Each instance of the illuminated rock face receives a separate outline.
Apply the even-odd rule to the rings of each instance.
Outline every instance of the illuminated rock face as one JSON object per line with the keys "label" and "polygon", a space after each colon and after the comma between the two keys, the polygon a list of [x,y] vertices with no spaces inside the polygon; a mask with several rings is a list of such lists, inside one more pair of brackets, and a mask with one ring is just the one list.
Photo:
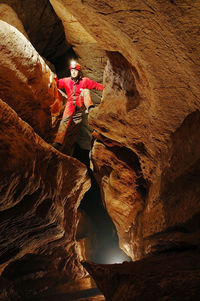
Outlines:
{"label": "illuminated rock face", "polygon": [[[182,107],[176,107],[176,102],[173,103],[175,112],[164,102],[159,106],[155,106],[155,112],[151,112],[153,119],[149,115],[149,108],[145,100],[140,99],[139,92],[135,89],[133,77],[132,91],[130,90],[131,66],[118,54],[113,54],[109,61],[105,73],[105,86],[104,99],[100,106],[91,113],[90,119],[91,125],[102,135],[97,137],[92,153],[94,164],[94,170],[97,175],[107,207],[118,229],[122,248],[134,259],[139,259],[146,254],[165,249],[172,248],[170,240],[179,245],[194,239],[189,234],[185,235],[177,229],[182,226],[185,232],[189,232],[190,224],[195,223],[199,210],[199,154],[199,146],[198,139],[200,132],[199,122],[200,118],[199,110],[194,109],[192,113],[189,103],[185,119],[178,128],[174,128],[173,134],[169,129],[164,129],[170,124],[177,123]],[[159,113],[166,110],[166,115],[161,121]],[[155,234],[168,231],[160,235],[156,239]],[[131,174],[125,171],[133,169]],[[105,146],[101,145],[99,141],[103,142]],[[169,228],[171,228],[169,237],[168,234]],[[119,67],[114,64],[119,62]]]}
{"label": "illuminated rock face", "polygon": [[[123,250],[134,259],[140,260],[138,266],[130,264],[130,282],[124,282],[123,270],[121,280],[121,270],[97,267],[88,269],[109,300],[122,300],[134,287],[136,270],[147,271],[144,275],[137,275],[143,284],[142,289],[138,294],[144,300],[158,292],[158,297],[170,296],[175,299],[180,295],[182,300],[187,299],[177,288],[182,280],[182,270],[193,270],[199,255],[192,251],[199,246],[200,145],[199,80],[199,41],[198,37],[199,23],[199,6],[192,6],[189,2],[165,1],[107,1],[51,0],[52,4],[62,20],[67,34],[69,14],[74,15],[70,27],[74,21],[80,33],[70,30],[70,42],[79,40],[81,45],[76,45],[77,53],[82,54],[81,58],[83,65],[87,56],[86,49],[90,42],[89,55],[95,44],[100,50],[100,61],[106,62],[101,50],[106,51],[108,59],[104,75],[105,88],[102,102],[90,115],[90,124],[96,130],[92,156],[95,174],[101,187],[102,196],[108,211],[116,226]],[[75,186],[70,177],[62,171],[62,162],[68,160],[70,172],[72,161],[67,157],[63,157],[46,145],[31,129],[30,144],[24,137],[24,125],[11,137],[7,133],[10,117],[6,118],[9,112],[1,122],[5,129],[2,138],[2,160],[6,176],[2,176],[2,188],[5,195],[4,209],[2,216],[6,221],[1,230],[7,229],[10,216],[16,216],[15,209],[20,211],[13,227],[25,229],[29,218],[35,227],[21,236],[13,231],[16,244],[6,245],[6,251],[2,256],[3,298],[23,290],[21,279],[16,278],[22,266],[27,276],[26,263],[32,262],[37,272],[32,274],[32,266],[29,278],[39,282],[38,294],[42,296],[48,291],[55,279],[70,280],[67,271],[73,271],[74,275],[82,276],[84,272],[80,267],[73,243],[76,224],[76,214],[72,207],[62,209],[70,204],[54,186],[54,179],[50,190],[46,183],[52,180],[52,174],[61,183],[67,175],[66,194],[75,194],[72,204],[76,207],[83,193],[88,187],[80,188],[85,178],[85,170],[78,162],[74,171],[78,173]],[[24,94],[31,90],[16,76],[17,84],[10,89],[3,80],[4,68],[0,74],[3,85],[1,97],[5,101],[43,137],[47,132],[46,122],[38,129],[31,120],[30,109],[23,116],[14,100],[13,91],[21,82],[22,88],[18,103],[24,103]],[[192,297],[198,296],[198,277],[191,277],[190,272],[186,272],[181,287],[187,287],[191,278],[190,288],[194,288]],[[141,260],[148,254],[173,251],[173,255],[166,257],[159,256],[148,264],[148,259]],[[154,285],[158,280],[149,285],[148,270],[160,275],[159,287]],[[116,291],[114,296],[115,285],[109,277],[105,278],[105,273],[118,277],[117,284],[121,291]],[[37,235],[37,227],[42,218],[45,234]],[[40,71],[38,75],[44,78],[45,87],[48,87],[49,74]],[[15,161],[21,162],[24,157],[28,158],[24,165],[14,168]],[[81,48],[85,42],[76,36],[84,34],[87,39],[86,48]],[[170,283],[170,292],[164,295],[160,288],[164,287],[168,290],[167,283]],[[25,207],[26,195],[33,195],[34,199],[30,196],[29,208]],[[34,137],[38,141],[39,155],[37,149],[33,152]],[[15,58],[19,66],[29,66],[18,60],[18,54]],[[17,139],[20,131],[20,143],[13,143],[13,136]],[[15,117],[16,122],[10,130],[12,132],[20,121]],[[7,157],[10,153],[9,166],[3,159]],[[17,208],[19,200],[23,200],[21,209]],[[23,181],[31,174],[26,187]],[[1,31],[1,41],[4,41],[4,31]],[[48,99],[44,112],[52,101]],[[160,273],[160,266],[165,271],[165,275]],[[191,249],[187,253],[179,254],[186,249]],[[169,273],[177,275],[169,279]],[[45,160],[45,167],[39,165]],[[21,173],[12,174],[15,169]],[[56,194],[53,203],[49,201]],[[170,269],[165,268],[169,261]],[[10,62],[8,72],[12,71]],[[34,81],[30,83],[34,90]],[[68,14],[65,20],[65,9]],[[69,241],[65,232],[69,233]],[[39,84],[36,90],[42,88]],[[46,279],[41,285],[41,279]],[[154,270],[155,263],[158,270]],[[54,244],[56,238],[59,242]]]}
{"label": "illuminated rock face", "polygon": [[[171,248],[170,240],[179,245],[186,244],[192,240],[189,233],[184,235],[195,221],[195,216],[199,215],[199,137],[199,99],[200,93],[198,77],[199,68],[195,62],[199,60],[199,48],[195,33],[198,26],[198,11],[193,7],[182,3],[178,5],[169,1],[160,2],[152,1],[145,3],[125,1],[119,2],[108,1],[106,6],[99,1],[92,1],[82,4],[78,1],[60,1],[73,13],[75,17],[94,38],[107,50],[108,60],[104,75],[105,88],[102,103],[90,114],[90,125],[104,137],[99,139],[106,145],[100,147],[99,142],[94,144],[92,155],[96,173],[103,175],[99,179],[105,202],[114,221],[117,226],[120,238],[126,238],[121,245],[126,252],[129,244],[129,254],[135,259],[139,259],[152,252]],[[108,144],[112,144],[116,145],[127,153],[130,158],[137,157],[136,164],[131,176],[127,172],[127,184],[122,173],[131,168],[126,159],[116,158]],[[136,175],[140,171],[140,181],[137,193],[134,188],[136,184]],[[161,236],[155,237],[161,232],[165,233]],[[126,226],[122,227],[125,223],[121,221],[126,219]],[[120,202],[115,198],[118,194]],[[178,230],[179,225],[184,231]],[[169,239],[168,232],[171,228]],[[107,139],[107,145],[103,142]]]}
{"label": "illuminated rock face", "polygon": [[[21,31],[22,25],[19,25],[19,20],[23,25],[24,29],[30,40],[33,45],[42,57],[44,57],[49,61],[51,61],[66,54],[67,50],[69,49],[70,45],[68,45],[65,39],[65,35],[63,30],[63,26],[61,22],[52,8],[50,4],[49,0],[43,0],[42,2],[39,0],[26,1],[22,0],[3,0],[0,9],[0,19],[1,19],[16,27],[17,29]],[[13,10],[18,17],[18,22],[14,17]],[[5,5],[10,6],[10,8],[7,7],[5,12]]]}
{"label": "illuminated rock face", "polygon": [[[57,0],[57,2],[64,4],[87,31],[107,51],[108,61],[104,75],[105,88],[102,102],[90,115],[90,124],[96,131],[97,140],[94,144],[92,152],[94,171],[100,184],[104,200],[110,215],[115,223],[119,234],[121,247],[134,259],[141,259],[147,255],[159,252],[175,251],[186,248],[193,248],[199,245],[199,199],[200,167],[199,163],[200,155],[199,142],[200,126],[199,99],[200,94],[199,75],[199,67],[196,62],[199,61],[199,40],[196,34],[196,30],[199,26],[199,13],[197,8],[187,3],[177,3],[177,1],[150,1],[146,2],[136,1],[92,1],[85,2],[66,0]],[[120,296],[115,296],[115,300],[122,300]],[[125,158],[119,154],[124,151]],[[96,272],[98,282],[98,266]],[[112,287],[112,281],[108,284]],[[129,159],[132,163],[131,169]]]}
{"label": "illuminated rock face", "polygon": [[0,5],[0,20],[4,21],[11,25],[20,31],[28,40],[28,36],[21,21],[18,17],[18,16],[14,10],[8,5],[3,3],[2,3]]}
{"label": "illuminated rock face", "polygon": [[22,119],[29,123],[41,137],[46,138],[50,136],[51,132],[51,120],[50,107],[53,103],[55,99],[55,83],[52,72],[30,43],[23,34],[19,32],[16,28],[3,21],[0,21],[0,37],[1,41],[0,52],[1,56],[0,75],[0,98],[9,104],[8,105],[14,109]]}
{"label": "illuminated rock face", "polygon": [[[79,279],[87,274],[81,265],[75,238],[77,225],[77,209],[84,194],[90,188],[90,183],[85,166],[75,159],[61,154],[43,140],[43,138],[52,140],[50,109],[55,100],[57,90],[53,78],[53,74],[25,36],[14,27],[3,21],[0,21],[0,34],[1,40],[0,51],[1,55],[0,74],[1,81],[0,86],[0,93],[2,100],[0,100],[0,139],[1,143],[0,154],[0,191],[1,195],[0,202],[0,300],[22,300],[32,298],[56,298],[62,292],[69,292],[74,279]],[[89,289],[93,285],[86,284]]]}
{"label": "illuminated rock face", "polygon": [[143,260],[129,263],[125,261],[123,264],[109,265],[100,265],[89,263],[83,264],[94,278],[99,287],[106,297],[106,301],[126,301],[139,300],[143,301],[150,300],[196,300],[199,296],[199,281],[198,277],[200,269],[199,258],[199,251],[193,251],[180,252],[178,255],[173,253],[165,254],[160,254],[147,258]]}
{"label": "illuminated rock face", "polygon": [[84,192],[90,187],[85,166],[76,160],[61,154],[42,140],[27,123],[21,120],[15,112],[5,103],[1,100],[1,116],[0,120],[1,130],[1,154],[0,158],[1,172],[0,180],[1,194],[0,212],[1,218],[0,266],[1,276],[1,297],[6,299],[12,297],[24,299],[34,295],[42,296],[53,287],[58,280],[66,282],[70,279],[82,276],[85,274],[77,256],[75,238],[77,218],[76,211]]}

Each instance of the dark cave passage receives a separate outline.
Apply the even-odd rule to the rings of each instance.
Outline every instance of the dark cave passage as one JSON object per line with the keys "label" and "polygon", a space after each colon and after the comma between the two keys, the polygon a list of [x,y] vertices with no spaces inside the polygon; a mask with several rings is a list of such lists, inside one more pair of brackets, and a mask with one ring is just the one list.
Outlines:
{"label": "dark cave passage", "polygon": [[86,193],[83,198],[79,207],[79,210],[83,210],[84,212],[89,218],[93,227],[93,232],[95,236],[95,245],[92,251],[91,260],[96,263],[100,263],[109,264],[132,260],[119,248],[119,242],[117,232],[115,226],[107,212],[102,202],[101,197],[99,186],[94,176],[92,171],[89,166],[90,162],[89,157],[89,151],[81,149],[76,143],[76,145],[73,156],[79,160],[87,166],[88,170],[91,180],[91,188]]}
{"label": "dark cave passage", "polygon": [[62,78],[65,77],[70,76],[70,71],[68,68],[69,65],[71,60],[77,60],[78,58],[71,45],[68,49],[66,49],[65,53],[60,56],[55,58],[51,60],[51,62],[55,67],[55,73],[57,74],[58,78]]}

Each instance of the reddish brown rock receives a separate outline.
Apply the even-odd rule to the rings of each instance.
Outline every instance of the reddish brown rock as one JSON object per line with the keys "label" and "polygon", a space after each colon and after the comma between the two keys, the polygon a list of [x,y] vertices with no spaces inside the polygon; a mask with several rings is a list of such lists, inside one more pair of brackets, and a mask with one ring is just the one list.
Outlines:
{"label": "reddish brown rock", "polygon": [[[151,247],[147,242],[151,235],[167,230],[180,224],[187,228],[187,224],[191,222],[199,212],[199,175],[199,143],[199,82],[198,77],[199,69],[196,63],[199,58],[198,51],[199,47],[195,34],[198,21],[198,14],[195,7],[181,3],[176,5],[170,2],[162,2],[158,5],[154,0],[148,3],[132,2],[115,3],[110,2],[105,5],[99,2],[79,3],[75,1],[64,1],[69,5],[69,9],[90,34],[102,45],[107,49],[116,52],[108,52],[108,61],[105,72],[104,80],[105,88],[102,101],[98,108],[91,113],[90,120],[91,126],[104,137],[124,147],[137,156],[141,170],[141,178],[145,183],[147,192],[142,202],[146,203],[135,224],[133,219],[129,218],[129,227],[133,229],[133,239],[126,241],[130,245],[136,258],[140,258],[150,251]],[[98,154],[99,145],[94,143],[93,157],[94,165],[98,166],[100,156],[106,158],[107,152]],[[112,208],[108,211],[113,213],[118,206],[117,200],[112,200]],[[107,191],[101,194],[106,195],[105,202],[113,197]],[[120,202],[123,213],[124,203],[127,204],[126,193],[124,193],[124,202]],[[102,173],[107,172],[107,167],[110,163],[104,162]],[[103,177],[99,182],[102,187],[106,188]],[[194,178],[191,192],[190,183],[190,178]],[[179,141],[188,141],[184,146]],[[87,13],[87,23],[83,23]],[[189,28],[186,32],[186,22]],[[116,192],[119,186],[115,184]],[[184,240],[180,233],[182,244]],[[111,181],[111,175],[107,181]],[[95,27],[96,22],[99,26]]]}
{"label": "reddish brown rock", "polygon": [[[103,191],[106,206],[109,202],[109,214],[113,217],[115,210],[120,213],[122,218],[128,211],[123,209],[129,205],[129,211],[134,210],[136,219],[131,217],[124,223],[131,234],[120,246],[127,252],[127,245],[132,245],[128,254],[134,258],[139,258],[155,249],[155,239],[152,250],[150,241],[147,237],[176,226],[180,224],[187,229],[187,223],[191,223],[199,211],[199,146],[198,139],[200,132],[199,123],[200,115],[198,110],[191,113],[188,106],[188,114],[183,123],[175,130],[173,134],[163,127],[171,122],[177,122],[180,111],[173,105],[178,117],[168,114],[164,117],[169,119],[169,123],[165,123],[165,119],[161,120],[158,114],[153,123],[148,117],[149,112],[147,107],[145,116],[145,102],[139,100],[140,96],[134,85],[132,86],[133,79],[131,75],[132,67],[118,54],[112,54],[108,63],[105,74],[106,88],[104,94],[104,99],[98,108],[93,111],[90,116],[91,125],[102,135],[96,138],[103,142],[107,147],[99,147],[98,143],[94,142],[94,148],[92,152],[93,162],[98,179]],[[132,170],[140,170],[140,182],[139,187],[144,193],[140,201],[139,209],[140,215],[136,214],[137,210],[131,206],[127,198],[128,191],[132,191],[135,181],[133,176],[128,176],[123,181],[126,190],[122,189],[116,181],[114,187],[116,191],[122,190],[113,198],[112,192],[108,190],[112,177],[112,173],[122,174],[127,165],[126,160],[132,161]],[[123,169],[112,163],[112,145],[121,145],[121,149],[126,150],[123,157],[124,165]],[[123,226],[120,231],[118,226],[119,237],[122,243],[122,236],[126,237]],[[188,240],[188,235],[180,235],[180,244]],[[114,217],[115,225],[120,225],[120,217]],[[157,138],[157,148],[152,147]],[[172,230],[173,235],[177,236],[176,230]],[[165,238],[163,244],[167,248],[167,243]],[[162,103],[167,106],[163,110],[169,109],[168,104]],[[108,176],[105,182],[104,173]],[[138,157],[134,164],[134,156]],[[130,178],[133,184],[128,184]],[[119,194],[120,199],[124,201],[118,202]],[[139,199],[136,197],[136,204]],[[183,144],[183,140],[188,142]],[[108,169],[111,164],[112,169]],[[158,243],[158,248],[162,246]],[[118,208],[121,203],[121,209]]]}
{"label": "reddish brown rock", "polygon": [[[80,280],[87,274],[80,263],[86,243],[81,244],[75,240],[77,224],[77,208],[84,194],[89,188],[90,183],[87,174],[87,170],[81,163],[74,159],[63,155],[44,142],[34,131],[38,132],[42,137],[52,139],[50,107],[58,96],[53,74],[45,63],[25,37],[13,27],[2,21],[0,28],[2,37],[1,52],[3,58],[0,70],[2,80],[0,89],[2,98],[5,102],[1,101],[1,154],[0,158],[1,174],[1,220],[0,229],[2,238],[0,249],[1,278],[0,297],[3,301],[11,298],[20,299],[34,297],[52,299],[60,297],[73,298],[78,294],[80,298],[87,295],[90,300],[102,300],[102,296],[88,277],[88,283]],[[33,128],[21,120],[19,116],[30,124]],[[11,106],[19,115],[13,112]]]}
{"label": "reddish brown rock", "polygon": [[144,208],[144,198],[142,194],[142,190],[145,191],[144,183],[142,183],[141,172],[137,156],[125,148],[116,146],[106,147],[106,142],[104,141],[105,145],[95,141],[94,147],[92,151],[92,155],[95,159],[93,167],[95,175],[101,186],[102,199],[105,200],[105,205],[107,210],[115,225],[119,235],[120,244],[121,248],[133,258],[135,257],[134,251],[136,251],[134,246],[130,246],[129,242],[134,241],[133,245],[138,243],[134,242],[137,238],[137,228],[136,228],[138,217],[141,212]]}
{"label": "reddish brown rock", "polygon": [[[146,254],[180,248],[199,246],[199,226],[197,222],[199,215],[199,177],[200,171],[199,160],[200,156],[199,147],[199,109],[200,105],[199,66],[199,37],[196,33],[199,29],[199,15],[197,7],[187,2],[167,1],[150,1],[146,2],[134,1],[113,2],[91,1],[85,2],[66,0],[55,0],[66,7],[76,19],[103,48],[107,50],[108,61],[104,75],[105,88],[101,105],[90,114],[90,124],[100,134],[98,139],[106,145],[95,142],[92,154],[94,169],[102,190],[105,203],[117,227],[122,247],[135,259],[143,258]],[[116,151],[113,155],[113,145],[118,145],[125,153],[126,158],[116,160]],[[127,161],[128,157],[132,164],[132,171],[127,178],[123,177],[130,165]],[[127,198],[128,192],[134,198],[135,186],[140,197],[130,202],[131,197]],[[140,173],[140,184],[136,185],[136,172]],[[136,214],[128,217],[128,212]],[[131,184],[126,185],[130,178]],[[138,205],[133,209],[133,203]],[[126,236],[127,230],[131,235]]]}
{"label": "reddish brown rock", "polygon": [[[132,249],[133,253],[129,253],[132,258],[140,258],[151,250],[151,246],[147,242],[147,237],[180,225],[187,229],[187,223],[191,223],[195,216],[199,214],[199,153],[200,155],[198,139],[200,133],[199,122],[200,116],[199,112],[195,107],[192,109],[193,104],[183,102],[183,105],[179,104],[174,101],[171,109],[168,101],[160,103],[154,107],[155,112],[149,115],[150,111],[146,101],[142,99],[137,89],[131,76],[133,69],[120,54],[113,54],[110,58],[106,69],[105,78],[105,82],[106,88],[104,94],[104,99],[97,109],[91,113],[90,120],[92,126],[105,137],[102,141],[107,140],[114,141],[129,150],[129,160],[136,155],[140,166],[140,176],[147,192],[143,197],[141,204],[146,203],[137,219],[136,223],[133,218],[129,218],[129,227],[134,234],[131,239],[127,239],[127,245],[132,241]],[[99,159],[99,147],[95,142],[93,153],[94,165],[102,165]],[[104,192],[105,203],[111,198],[112,202],[108,201],[114,207],[109,211],[113,213],[118,206],[117,201],[112,200],[112,194],[108,196],[108,192]],[[126,193],[124,195],[124,202],[121,202],[121,208],[120,212],[124,212],[124,203],[127,204]],[[177,121],[181,114],[185,115],[185,119],[183,122]],[[109,155],[101,149],[101,158],[105,158]],[[107,164],[104,160],[104,165],[101,169],[107,171]],[[103,177],[99,182],[101,186],[105,188]],[[111,181],[111,173],[108,178],[107,182]],[[181,242],[185,241],[181,234]],[[116,191],[120,185],[115,185]],[[137,169],[138,163],[136,165],[133,170]],[[130,191],[133,186],[129,184]],[[115,172],[118,166],[114,166]],[[134,184],[133,175],[131,179]],[[124,183],[128,182],[128,178]],[[187,234],[185,238],[187,242]]]}
{"label": "reddish brown rock", "polygon": [[0,50],[1,55],[0,76],[0,97],[14,109],[22,119],[28,122],[41,137],[50,139],[51,131],[51,120],[50,107],[55,100],[55,96],[56,86],[53,74],[42,58],[39,55],[28,40],[17,29],[3,21],[0,21],[0,37],[1,41]]}
{"label": "reddish brown rock", "polygon": [[[92,152],[92,157],[95,173],[100,185],[105,204],[118,230],[121,247],[134,259],[141,259],[147,255],[154,253],[174,251],[176,256],[159,256],[154,260],[147,259],[141,262],[135,262],[137,269],[133,268],[134,274],[127,280],[126,274],[117,282],[119,286],[114,293],[115,285],[105,274],[113,275],[109,268],[103,267],[102,271],[95,276],[97,281],[104,275],[102,289],[105,293],[111,300],[122,300],[130,294],[135,293],[134,286],[137,280],[135,274],[138,270],[138,286],[143,283],[142,289],[135,295],[145,299],[154,297],[186,300],[192,296],[196,299],[199,294],[198,268],[194,268],[199,256],[190,250],[199,247],[200,228],[199,224],[200,150],[199,140],[200,128],[200,121],[199,46],[199,4],[186,1],[136,1],[107,1],[51,0],[52,4],[55,8],[60,7],[68,13],[66,20],[63,13],[62,18],[67,36],[67,25],[76,25],[70,27],[71,41],[79,41],[79,34],[84,33],[100,49],[106,49],[108,60],[104,75],[105,88],[102,102],[90,115],[90,124],[98,134]],[[12,283],[9,289],[14,294],[17,282],[13,281],[23,263],[33,258],[34,264],[39,261],[37,257],[25,257],[15,269],[16,274],[12,274],[13,266],[7,267],[3,275],[7,287]],[[82,56],[86,57],[87,41],[86,46],[80,38],[82,48],[74,47]],[[59,277],[57,265],[55,269],[50,267],[49,277],[53,274]],[[50,254],[59,254],[62,259],[67,254],[59,249]],[[70,268],[79,274],[73,261],[69,260]],[[49,261],[42,258],[43,270],[47,269]],[[11,248],[9,256],[15,258],[16,250]],[[148,271],[156,277],[149,283]],[[66,225],[67,231],[73,226],[70,220]],[[36,128],[27,109],[31,126]],[[190,249],[186,255],[176,252],[185,250]],[[45,280],[41,289],[42,294],[46,283]],[[46,125],[42,124],[41,128],[47,131]],[[189,288],[189,295],[182,288]],[[91,58],[92,46],[88,52]],[[160,273],[162,266],[165,273]],[[107,288],[112,291],[108,295]],[[152,267],[156,264],[157,271]],[[74,16],[70,21],[69,15]],[[59,269],[63,262],[61,258],[60,264]],[[23,96],[25,90],[21,89]],[[52,280],[46,278],[48,283]]]}
{"label": "reddish brown rock", "polygon": [[106,298],[106,301],[125,301],[142,300],[140,301],[153,300],[157,301],[164,300],[197,300],[200,292],[199,279],[200,264],[199,263],[199,251],[190,251],[173,254],[161,254],[138,261],[130,263],[126,262],[122,264],[108,265],[99,265],[87,262],[84,265],[93,277],[104,294]]}
{"label": "reddish brown rock", "polygon": [[17,29],[28,39],[28,36],[21,21],[18,17],[16,13],[9,5],[2,3],[0,5],[0,20],[5,21],[7,23],[11,25]]}
{"label": "reddish brown rock", "polygon": [[33,295],[51,295],[52,288],[58,280],[67,282],[71,279],[82,277],[85,273],[79,262],[79,258],[76,254],[76,243],[75,239],[77,218],[77,208],[83,195],[90,185],[85,166],[75,159],[61,154],[42,140],[33,130],[30,126],[20,119],[16,113],[5,103],[0,101],[1,110],[0,123],[1,133],[0,137],[1,143],[0,164],[1,168],[0,183],[1,190],[0,219],[1,223],[0,227],[1,235],[0,249],[1,279],[1,297],[24,298]]}
{"label": "reddish brown rock", "polygon": [[[39,0],[26,1],[22,0],[3,0],[3,5],[7,5],[11,7],[15,12],[22,23],[24,28],[26,32],[29,37],[32,44],[40,55],[49,61],[53,64],[57,61],[58,58],[61,58],[61,60],[65,60],[64,57],[67,53],[70,47],[65,40],[65,36],[62,23],[58,17],[50,4],[49,0],[43,0],[42,2]],[[7,21],[9,24],[14,25],[13,23]],[[8,10],[6,14],[8,16]],[[10,21],[11,16],[9,16]],[[19,29],[16,25],[15,27]]]}

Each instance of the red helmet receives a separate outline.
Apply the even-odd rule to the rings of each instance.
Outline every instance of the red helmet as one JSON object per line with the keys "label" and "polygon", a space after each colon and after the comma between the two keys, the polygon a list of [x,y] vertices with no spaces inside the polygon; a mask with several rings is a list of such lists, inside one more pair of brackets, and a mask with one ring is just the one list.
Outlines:
{"label": "red helmet", "polygon": [[81,65],[74,61],[73,60],[70,64],[70,65],[69,69],[72,70],[70,69],[75,69],[80,71],[81,69]]}

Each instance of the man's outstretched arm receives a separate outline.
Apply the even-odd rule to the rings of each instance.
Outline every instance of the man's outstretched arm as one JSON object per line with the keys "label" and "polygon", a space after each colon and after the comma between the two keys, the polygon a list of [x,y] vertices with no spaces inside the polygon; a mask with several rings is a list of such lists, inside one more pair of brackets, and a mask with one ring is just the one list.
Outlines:
{"label": "man's outstretched arm", "polygon": [[91,89],[102,90],[104,89],[104,85],[99,83],[95,81],[90,80],[92,79],[86,78],[85,79],[86,88]]}
{"label": "man's outstretched arm", "polygon": [[55,74],[54,73],[54,77],[56,81],[58,89],[63,89],[64,87],[64,83],[63,79],[58,79],[57,75]]}

